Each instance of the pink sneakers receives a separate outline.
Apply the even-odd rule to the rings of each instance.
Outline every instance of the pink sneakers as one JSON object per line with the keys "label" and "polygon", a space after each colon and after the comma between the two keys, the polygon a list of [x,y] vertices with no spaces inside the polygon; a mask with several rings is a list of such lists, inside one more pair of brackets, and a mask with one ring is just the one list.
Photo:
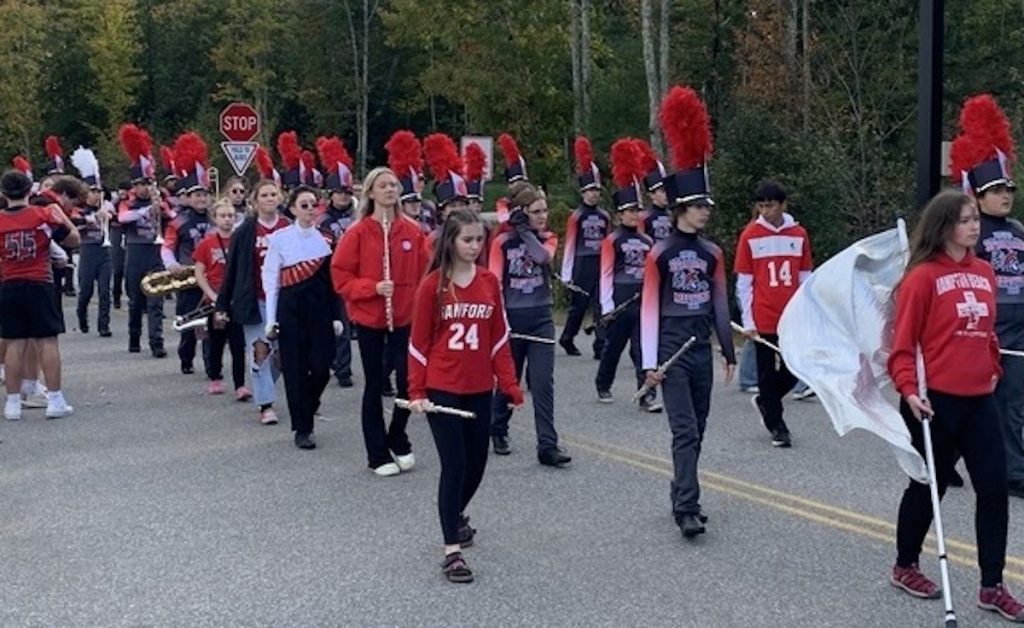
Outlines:
{"label": "pink sneakers", "polygon": [[235,395],[236,401],[242,402],[249,401],[253,396],[251,391],[244,386],[241,386],[235,389]]}
{"label": "pink sneakers", "polygon": [[988,588],[982,587],[979,591],[978,608],[994,611],[1009,621],[1017,623],[1024,623],[1024,605],[1017,601],[1001,583],[994,587]]}
{"label": "pink sneakers", "polygon": [[267,409],[260,411],[260,423],[264,425],[273,425],[278,423],[278,418],[272,407]]}
{"label": "pink sneakers", "polygon": [[224,394],[224,386],[222,380],[211,380],[208,385],[208,394],[213,395],[219,395]]}
{"label": "pink sneakers", "polygon": [[915,563],[907,567],[894,566],[890,581],[892,585],[915,597],[929,599],[938,599],[941,595],[941,591],[937,585],[921,573],[917,564]]}

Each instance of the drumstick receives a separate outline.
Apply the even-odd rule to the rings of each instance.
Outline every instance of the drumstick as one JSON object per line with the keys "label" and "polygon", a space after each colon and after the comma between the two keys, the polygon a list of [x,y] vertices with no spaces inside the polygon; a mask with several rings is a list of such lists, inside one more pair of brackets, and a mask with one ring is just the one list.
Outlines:
{"label": "drumstick", "polygon": [[[759,335],[755,335],[752,340],[765,346],[780,354],[781,356],[781,351],[778,346],[766,340]],[[742,334],[746,331],[742,327],[734,321],[730,323],[732,328],[737,332]]]}
{"label": "drumstick", "polygon": [[[467,419],[476,419],[475,413],[455,408],[438,405],[428,401],[425,404],[425,411],[429,413],[437,413],[446,414]],[[408,410],[410,405],[410,401],[400,398],[396,398],[394,402],[397,407]]]}

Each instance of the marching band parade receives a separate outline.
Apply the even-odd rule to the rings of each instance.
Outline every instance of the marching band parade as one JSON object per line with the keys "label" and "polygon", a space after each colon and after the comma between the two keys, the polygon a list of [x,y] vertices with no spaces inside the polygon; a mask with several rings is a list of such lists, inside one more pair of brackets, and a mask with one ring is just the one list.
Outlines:
{"label": "marching band parade", "polygon": [[[788,368],[786,310],[812,276],[812,236],[787,210],[787,189],[767,179],[751,190],[752,217],[739,234],[735,251],[725,251],[704,232],[718,211],[712,186],[712,138],[709,114],[696,90],[677,86],[667,92],[658,115],[669,153],[659,156],[646,141],[624,136],[605,148],[611,167],[603,171],[588,138],[577,137],[572,150],[579,201],[561,235],[552,230],[545,188],[529,178],[524,150],[506,133],[498,141],[504,160],[505,194],[493,209],[485,204],[486,155],[476,143],[461,150],[449,136],[396,130],[386,144],[387,160],[359,179],[343,140],[317,137],[313,154],[292,130],[278,135],[275,156],[262,146],[254,157],[259,178],[231,177],[222,188],[205,139],[190,131],[159,148],[144,128],[126,122],[118,134],[129,172],[106,171],[91,148],[77,147],[65,163],[58,137],[45,139],[49,165],[38,183],[27,160],[17,157],[0,179],[0,331],[7,421],[31,420],[31,408],[44,407],[47,420],[78,415],[61,387],[76,374],[63,369],[58,337],[69,332],[60,300],[74,291],[77,332],[98,335],[134,354],[142,352],[143,320],[151,358],[163,359],[177,335],[177,372],[206,379],[198,388],[214,402],[225,394],[252,425],[276,425],[285,406],[297,449],[317,449],[316,422],[329,413],[360,423],[370,477],[388,478],[416,470],[437,475],[437,523],[423,524],[425,542],[442,544],[441,573],[451,583],[475,580],[468,551],[478,534],[468,523],[491,451],[502,457],[528,448],[510,437],[510,425],[532,412],[538,463],[556,470],[573,469],[573,457],[556,430],[556,350],[579,357],[578,332],[593,336],[588,359],[574,362],[597,402],[666,417],[671,468],[668,507],[686,545],[719,528],[702,503],[700,459],[716,379],[729,386],[743,358],[735,343],[752,342],[757,391],[750,410],[769,434],[751,428],[766,449],[800,447],[784,417],[783,401],[801,378]],[[943,496],[962,457],[977,496],[978,605],[1012,622],[1024,623],[1024,607],[1004,584],[1010,500],[1024,498],[1024,365],[1023,226],[1009,215],[1016,187],[1007,169],[1014,151],[1005,116],[989,95],[967,100],[952,155],[955,190],[942,191],[926,206],[909,238],[909,262],[893,293],[893,334],[888,364],[912,448],[932,462],[933,482],[910,481],[898,508],[893,564],[878,566],[894,586],[916,598],[940,598],[944,591],[919,563],[933,515],[930,486]],[[425,414],[440,467],[425,470],[406,428]],[[329,408],[323,397],[332,378],[340,388],[360,388],[360,407]],[[615,400],[611,391],[623,353],[628,349],[633,400]],[[127,297],[127,330],[113,326],[110,309],[122,309],[122,291]],[[565,325],[556,325],[558,294],[569,299]],[[492,470],[485,482],[499,486],[513,479]],[[163,320],[173,298],[173,326]],[[356,348],[362,371],[352,374]],[[286,404],[278,404],[280,377]]]}

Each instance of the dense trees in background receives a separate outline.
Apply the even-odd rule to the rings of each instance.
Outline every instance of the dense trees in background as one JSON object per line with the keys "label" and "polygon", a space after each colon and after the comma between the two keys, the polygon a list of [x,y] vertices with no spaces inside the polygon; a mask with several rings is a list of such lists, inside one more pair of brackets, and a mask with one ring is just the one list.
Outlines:
{"label": "dense trees in background", "polygon": [[[41,169],[43,136],[57,133],[68,150],[80,143],[97,147],[106,170],[116,180],[124,164],[114,136],[121,121],[139,121],[163,144],[185,129],[196,129],[215,145],[218,110],[234,99],[256,105],[265,120],[262,142],[270,144],[281,130],[295,129],[308,147],[321,133],[343,136],[361,171],[384,160],[383,143],[394,129],[494,135],[507,130],[518,137],[529,161],[531,178],[551,186],[558,208],[572,204],[570,146],[576,130],[589,134],[603,164],[612,140],[630,134],[661,143],[651,104],[673,83],[691,84],[703,94],[714,120],[715,153],[710,164],[718,207],[711,229],[727,249],[750,212],[748,192],[764,175],[779,178],[794,191],[793,210],[811,228],[819,257],[827,256],[856,237],[890,224],[895,213],[913,210],[917,3],[893,0],[441,0],[5,0],[0,3],[0,77],[0,159],[26,153]],[[1019,133],[1024,127],[1024,52],[1017,44],[1024,35],[1024,3],[1004,0],[947,3],[945,130],[952,136],[958,106],[968,94],[989,90],[997,96]]]}

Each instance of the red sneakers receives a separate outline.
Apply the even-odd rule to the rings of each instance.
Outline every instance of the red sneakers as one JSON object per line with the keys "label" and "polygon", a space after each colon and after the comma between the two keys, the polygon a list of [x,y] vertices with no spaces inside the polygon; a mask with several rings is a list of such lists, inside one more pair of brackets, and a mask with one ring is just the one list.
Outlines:
{"label": "red sneakers", "polygon": [[979,592],[978,607],[982,609],[994,611],[1009,621],[1017,623],[1024,623],[1024,605],[1017,601],[1001,583],[991,588],[982,587]]}
{"label": "red sneakers", "polygon": [[937,585],[921,573],[917,564],[915,563],[907,567],[894,566],[890,581],[892,585],[915,597],[929,599],[938,599],[941,595],[941,590]]}

